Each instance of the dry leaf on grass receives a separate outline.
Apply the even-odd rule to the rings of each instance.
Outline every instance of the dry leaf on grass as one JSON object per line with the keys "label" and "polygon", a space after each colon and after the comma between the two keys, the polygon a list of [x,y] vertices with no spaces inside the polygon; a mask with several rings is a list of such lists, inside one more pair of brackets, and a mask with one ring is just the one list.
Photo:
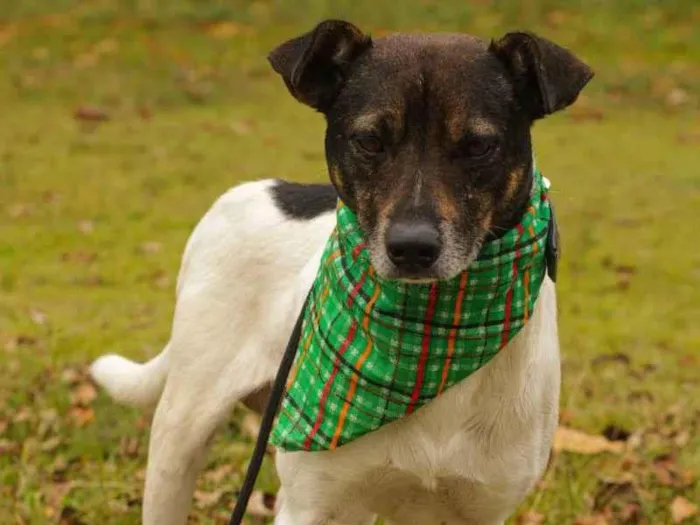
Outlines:
{"label": "dry leaf on grass", "polygon": [[209,492],[200,490],[196,490],[194,494],[194,498],[197,506],[200,508],[207,508],[211,507],[215,505],[220,501],[222,497],[226,492],[226,490],[222,489]]}
{"label": "dry leaf on grass", "polygon": [[19,443],[5,439],[0,439],[0,456],[7,455],[11,455],[15,453],[19,448]]}
{"label": "dry leaf on grass", "polygon": [[697,516],[699,512],[698,506],[692,503],[682,496],[677,496],[672,502],[670,508],[672,518],[675,525],[685,521],[689,518]]}
{"label": "dry leaf on grass", "polygon": [[95,418],[95,414],[92,408],[87,407],[87,408],[77,406],[70,409],[70,415],[73,420],[77,426],[81,427],[87,424],[92,422]]}
{"label": "dry leaf on grass", "polygon": [[82,375],[79,369],[75,368],[67,368],[62,371],[61,376],[61,381],[70,385],[74,385],[80,382],[82,378]]}
{"label": "dry leaf on grass", "polygon": [[80,232],[86,235],[91,234],[94,230],[94,222],[90,220],[81,220],[83,221],[79,221],[77,227]]}
{"label": "dry leaf on grass", "polygon": [[147,241],[139,244],[139,251],[144,254],[152,254],[159,253],[162,249],[162,243],[155,241]]}
{"label": "dry leaf on grass", "polygon": [[693,473],[677,464],[676,460],[672,455],[664,454],[654,458],[651,468],[655,476],[658,483],[664,486],[668,486],[680,488],[690,485],[695,481],[695,477]]}
{"label": "dry leaf on grass", "polygon": [[62,438],[58,436],[53,437],[48,439],[41,444],[40,449],[44,452],[52,452],[59,447],[62,441]]}
{"label": "dry leaf on grass", "polygon": [[45,313],[41,310],[37,308],[31,308],[29,314],[31,320],[36,324],[41,326],[45,325],[47,321],[47,317]]}
{"label": "dry leaf on grass", "polygon": [[71,393],[71,405],[86,407],[90,405],[97,397],[97,391],[93,384],[89,382],[84,382],[79,384]]}
{"label": "dry leaf on grass", "polygon": [[555,452],[568,452],[587,455],[598,454],[606,452],[617,453],[623,452],[624,448],[624,444],[620,442],[614,442],[609,440],[602,436],[595,435],[591,435],[581,431],[565,427],[559,427],[555,433],[553,447]]}
{"label": "dry leaf on grass", "polygon": [[574,525],[609,525],[609,523],[605,516],[601,514],[593,514],[595,515],[583,516],[578,518],[574,521]]}
{"label": "dry leaf on grass", "polygon": [[106,121],[110,119],[109,114],[102,108],[97,107],[93,106],[84,105],[77,108],[74,113],[74,117],[76,120],[97,122]]}
{"label": "dry leaf on grass", "polygon": [[139,438],[133,437],[123,436],[120,440],[119,450],[121,455],[125,457],[131,457],[129,458],[137,457],[139,452],[140,442]]}
{"label": "dry leaf on grass", "polygon": [[230,38],[240,33],[240,26],[234,22],[228,21],[224,21],[222,22],[215,23],[206,27],[205,31],[207,35],[213,38],[222,40]]}
{"label": "dry leaf on grass", "polygon": [[232,475],[234,469],[232,465],[228,464],[224,464],[213,469],[209,470],[204,473],[204,478],[216,484],[220,484],[223,480]]}
{"label": "dry leaf on grass", "polygon": [[544,523],[544,515],[538,512],[534,511],[528,511],[516,517],[516,525],[540,525]]}

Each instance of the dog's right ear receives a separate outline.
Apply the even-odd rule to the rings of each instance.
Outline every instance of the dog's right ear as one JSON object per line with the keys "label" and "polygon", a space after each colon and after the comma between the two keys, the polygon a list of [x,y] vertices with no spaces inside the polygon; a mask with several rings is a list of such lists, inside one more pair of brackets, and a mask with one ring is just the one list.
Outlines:
{"label": "dog's right ear", "polygon": [[347,22],[336,20],[328,20],[321,23],[310,32],[281,44],[268,55],[268,59],[274,70],[282,76],[288,89],[297,100],[322,112],[329,108],[343,83],[350,64],[372,45],[370,37],[363,34],[357,27]]}

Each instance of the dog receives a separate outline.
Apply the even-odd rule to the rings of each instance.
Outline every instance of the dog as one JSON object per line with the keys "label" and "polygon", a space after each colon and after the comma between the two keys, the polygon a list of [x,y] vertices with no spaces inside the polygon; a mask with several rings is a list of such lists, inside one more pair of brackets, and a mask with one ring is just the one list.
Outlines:
{"label": "dog", "polygon": [[[594,73],[570,51],[534,34],[515,31],[489,43],[465,34],[397,34],[374,39],[346,21],[330,20],[272,50],[268,60],[297,100],[323,114],[327,123],[325,150],[331,185],[301,184],[272,179],[241,184],[222,195],[200,221],[186,245],[177,282],[177,299],[171,337],[161,354],[141,365],[116,355],[105,355],[92,364],[92,376],[118,402],[156,409],[152,422],[142,520],[147,525],[185,524],[196,478],[216,428],[228,418],[235,403],[245,399],[262,407],[265,389],[274,377],[293,325],[316,275],[324,245],[335,226],[338,198],[357,214],[375,272],[384,279],[423,283],[452,278],[469,267],[485,241],[515,226],[523,215],[531,189],[533,154],[530,129],[534,122],[572,104]],[[370,525],[379,515],[393,524],[502,525],[539,479],[547,463],[558,418],[560,371],[555,284],[545,276],[531,319],[491,362],[415,412],[334,450],[315,452],[277,452],[276,465],[281,485],[275,521],[277,525]]]}

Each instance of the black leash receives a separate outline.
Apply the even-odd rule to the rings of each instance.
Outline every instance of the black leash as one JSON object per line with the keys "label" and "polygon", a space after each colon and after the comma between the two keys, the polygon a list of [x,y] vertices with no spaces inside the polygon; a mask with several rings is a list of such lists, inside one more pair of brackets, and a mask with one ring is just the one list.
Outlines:
{"label": "black leash", "polygon": [[310,295],[310,291],[304,302],[290,337],[274,382],[271,391],[269,400],[262,419],[260,429],[253,454],[246,473],[243,484],[238,494],[236,504],[232,513],[229,525],[237,525],[241,524],[265,454],[271,429],[285,389],[288,376],[295,358],[300,337],[304,311],[307,305]]}

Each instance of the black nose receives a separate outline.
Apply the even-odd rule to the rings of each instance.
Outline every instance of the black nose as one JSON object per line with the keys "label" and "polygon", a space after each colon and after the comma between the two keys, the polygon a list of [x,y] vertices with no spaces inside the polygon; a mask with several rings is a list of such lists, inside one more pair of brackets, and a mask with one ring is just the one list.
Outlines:
{"label": "black nose", "polygon": [[392,224],[388,230],[386,238],[386,245],[389,258],[399,269],[411,272],[420,272],[428,269],[433,265],[440,255],[441,245],[437,228],[426,221],[402,221]]}

